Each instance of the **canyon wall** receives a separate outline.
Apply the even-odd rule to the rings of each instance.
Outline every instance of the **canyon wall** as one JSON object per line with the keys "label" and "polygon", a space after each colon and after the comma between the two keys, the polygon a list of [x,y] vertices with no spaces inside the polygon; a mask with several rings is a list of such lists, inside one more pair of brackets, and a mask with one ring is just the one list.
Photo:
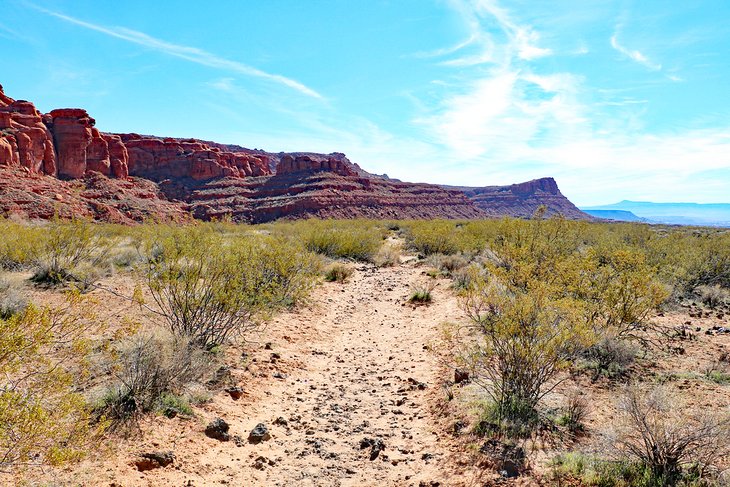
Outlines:
{"label": "canyon wall", "polygon": [[195,139],[168,138],[136,134],[113,134],[99,131],[93,118],[82,108],[62,108],[42,115],[31,102],[9,98],[0,87],[0,216],[17,215],[23,218],[41,218],[82,216],[98,220],[128,223],[151,219],[180,221],[195,217],[203,219],[228,218],[244,222],[263,222],[283,218],[367,218],[390,219],[432,218],[470,219],[503,216],[530,217],[540,205],[547,205],[549,214],[559,213],[569,218],[587,218],[563,196],[552,177],[515,185],[478,188],[459,188],[403,182],[368,173],[341,153],[320,154],[308,152],[276,153]]}

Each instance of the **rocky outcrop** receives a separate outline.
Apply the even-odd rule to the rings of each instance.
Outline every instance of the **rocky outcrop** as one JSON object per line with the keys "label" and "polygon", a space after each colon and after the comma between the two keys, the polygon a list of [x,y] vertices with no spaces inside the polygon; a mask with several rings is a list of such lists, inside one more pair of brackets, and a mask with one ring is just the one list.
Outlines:
{"label": "rocky outcrop", "polygon": [[197,181],[225,177],[261,176],[271,174],[266,157],[244,152],[230,152],[195,139],[160,138],[135,134],[118,134],[128,152],[129,164],[129,174],[159,181],[172,178],[189,178]]}
{"label": "rocky outcrop", "polygon": [[473,203],[491,217],[511,216],[521,218],[530,218],[540,206],[546,206],[546,216],[561,215],[568,219],[589,220],[593,218],[579,209],[560,192],[556,182],[553,178],[548,177],[506,186],[470,187],[442,187],[461,190]]}
{"label": "rocky outcrop", "polygon": [[211,145],[195,139],[160,138],[135,134],[105,134],[95,128],[95,121],[85,110],[74,108],[57,109],[44,116],[30,102],[14,100],[5,95],[0,86],[0,165],[26,168],[30,173],[57,176],[63,179],[80,179],[90,172],[98,172],[108,177],[122,179],[135,175],[158,181],[171,178],[189,178],[195,180],[204,180],[225,177],[265,176],[272,173],[268,157],[250,150],[232,151],[220,144]]}
{"label": "rocky outcrop", "polygon": [[56,175],[56,162],[53,139],[51,134],[44,122],[44,118],[31,102],[20,100],[15,100],[5,95],[0,85],[0,166],[23,167],[28,173]]}
{"label": "rocky outcrop", "polygon": [[111,175],[116,178],[125,179],[129,176],[128,164],[129,158],[127,149],[122,141],[120,136],[109,134],[102,134],[103,139],[106,141],[108,150]]}
{"label": "rocky outcrop", "polygon": [[60,178],[72,179],[83,178],[87,170],[87,149],[92,141],[92,128],[95,122],[84,109],[57,109],[50,112],[50,126],[58,156],[58,174]]}
{"label": "rocky outcrop", "polygon": [[328,155],[309,153],[284,153],[279,155],[279,161],[276,167],[276,175],[283,175],[302,172],[310,173],[314,172],[325,171],[345,176],[350,176],[355,177],[359,175],[354,166],[344,154],[340,153],[332,153]]}

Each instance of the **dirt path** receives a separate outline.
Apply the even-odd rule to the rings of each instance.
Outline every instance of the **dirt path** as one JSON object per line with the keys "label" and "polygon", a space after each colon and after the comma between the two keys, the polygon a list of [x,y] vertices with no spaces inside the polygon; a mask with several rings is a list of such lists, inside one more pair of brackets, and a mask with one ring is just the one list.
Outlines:
{"label": "dirt path", "polygon": [[[258,485],[315,485],[320,486],[413,485],[439,477],[438,466],[442,455],[429,413],[428,401],[438,384],[436,358],[424,348],[435,336],[439,324],[454,317],[456,309],[443,283],[436,290],[434,304],[424,308],[404,305],[412,282],[422,278],[420,269],[409,267],[388,268],[360,267],[346,284],[326,284],[308,325],[311,337],[275,348],[279,356],[302,360],[304,370],[294,372],[268,389],[264,397],[252,403],[242,426],[248,431],[259,420],[267,422],[275,436],[271,441],[245,448],[276,463],[262,470],[246,469],[236,474],[235,478]],[[295,316],[285,316],[278,324],[287,324],[297,327]],[[272,422],[279,417],[286,419],[287,425],[276,425]],[[378,452],[381,441],[385,448]]]}
{"label": "dirt path", "polygon": [[[277,317],[261,337],[261,343],[248,348],[248,358],[229,357],[234,379],[247,393],[237,402],[220,390],[208,404],[196,409],[196,420],[153,416],[142,425],[143,434],[117,445],[113,459],[86,462],[56,480],[62,485],[157,486],[257,485],[266,486],[387,486],[452,485],[449,479],[448,441],[432,414],[434,403],[446,400],[440,384],[444,379],[436,357],[425,346],[437,336],[440,323],[460,319],[461,313],[446,280],[441,280],[433,292],[434,300],[431,305],[415,307],[406,303],[413,283],[430,279],[422,274],[423,269],[407,264],[386,269],[361,264],[346,283],[326,283],[315,290],[312,306]],[[140,452],[173,450],[176,461],[174,465],[141,473],[131,463]],[[231,436],[240,436],[239,441],[220,442],[202,434],[206,424],[218,416],[229,423]],[[259,422],[267,425],[272,438],[256,445],[247,442],[248,434]]]}

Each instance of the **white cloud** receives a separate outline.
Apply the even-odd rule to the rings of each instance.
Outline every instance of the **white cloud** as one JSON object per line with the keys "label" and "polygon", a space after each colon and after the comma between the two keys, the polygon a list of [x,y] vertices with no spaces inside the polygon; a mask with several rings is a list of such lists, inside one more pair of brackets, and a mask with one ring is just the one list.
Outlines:
{"label": "white cloud", "polygon": [[616,50],[627,57],[653,71],[658,71],[662,69],[662,65],[652,61],[640,51],[636,50],[632,50],[625,47],[618,42],[618,35],[616,32],[610,39],[611,46]]}
{"label": "white cloud", "polygon": [[234,78],[228,77],[223,77],[225,78],[220,78],[207,83],[207,85],[220,91],[227,92],[231,92],[235,91]]}
{"label": "white cloud", "polygon": [[[553,54],[551,49],[538,46],[541,37],[531,27],[514,22],[509,12],[498,5],[494,0],[451,0],[450,4],[461,16],[468,31],[468,36],[466,40],[450,47],[426,53],[429,57],[444,56],[467,50],[471,46],[476,52],[465,53],[455,58],[444,61],[443,65],[458,66],[474,66],[482,64],[503,64],[514,58],[526,61],[532,60]],[[484,26],[495,22],[508,41],[502,43]]]}
{"label": "white cloud", "polygon": [[110,27],[91,23],[63,14],[46,9],[29,3],[31,7],[39,11],[67,22],[129,42],[198,64],[267,80],[287,87],[307,96],[322,99],[321,95],[312,89],[297,81],[281,75],[269,73],[237,61],[226,59],[199,48],[171,43],[151,36],[145,33],[123,27]]}

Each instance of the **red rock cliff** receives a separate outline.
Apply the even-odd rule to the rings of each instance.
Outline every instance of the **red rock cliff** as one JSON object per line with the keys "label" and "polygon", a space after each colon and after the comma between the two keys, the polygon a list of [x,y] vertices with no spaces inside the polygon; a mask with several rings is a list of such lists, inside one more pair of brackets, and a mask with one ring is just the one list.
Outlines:
{"label": "red rock cliff", "polygon": [[56,175],[56,159],[52,135],[45,123],[44,119],[32,103],[7,97],[0,85],[0,165],[14,167],[22,167],[30,173]]}
{"label": "red rock cliff", "polygon": [[272,174],[265,156],[242,152],[231,152],[195,139],[160,138],[135,134],[117,134],[128,151],[130,174],[155,180],[162,180],[172,178],[190,178],[194,180],[204,180],[229,176],[234,177],[261,176]]}

